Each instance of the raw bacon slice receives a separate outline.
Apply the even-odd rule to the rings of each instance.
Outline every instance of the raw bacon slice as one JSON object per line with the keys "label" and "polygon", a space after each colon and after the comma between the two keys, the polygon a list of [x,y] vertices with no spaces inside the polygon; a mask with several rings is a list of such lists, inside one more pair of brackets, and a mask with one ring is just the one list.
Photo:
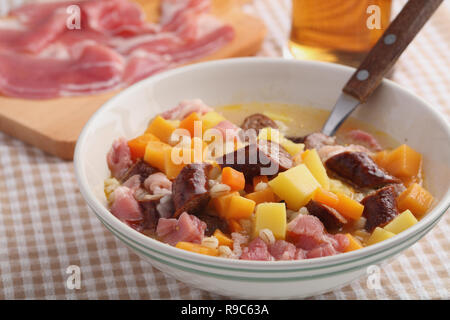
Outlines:
{"label": "raw bacon slice", "polygon": [[[162,0],[161,24],[146,23],[143,12],[136,3],[128,0],[91,0],[89,1],[63,1],[27,4],[11,12],[11,17],[15,17],[17,26],[0,29],[0,93],[10,96],[33,99],[43,99],[69,95],[92,94],[121,88],[143,79],[158,72],[192,62],[221,48],[233,39],[235,30],[209,14],[211,0]],[[66,9],[71,5],[78,5],[81,13],[81,28],[70,30],[66,25],[70,16]]]}
{"label": "raw bacon slice", "polygon": [[51,98],[57,96],[86,94],[110,90],[120,87],[123,64],[122,57],[109,48],[97,45],[88,45],[82,50],[80,56],[74,60],[70,60],[50,58],[38,58],[34,56],[20,55],[0,51],[0,91],[9,96],[33,99]]}

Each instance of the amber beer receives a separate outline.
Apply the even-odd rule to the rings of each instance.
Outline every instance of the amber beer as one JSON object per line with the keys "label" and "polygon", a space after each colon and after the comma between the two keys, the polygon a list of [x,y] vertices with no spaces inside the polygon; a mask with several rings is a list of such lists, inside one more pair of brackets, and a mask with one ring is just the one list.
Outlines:
{"label": "amber beer", "polygon": [[382,34],[389,24],[391,11],[391,0],[293,0],[293,19],[289,45],[290,53],[296,58],[301,59],[318,60],[345,64],[353,66],[357,66]]}

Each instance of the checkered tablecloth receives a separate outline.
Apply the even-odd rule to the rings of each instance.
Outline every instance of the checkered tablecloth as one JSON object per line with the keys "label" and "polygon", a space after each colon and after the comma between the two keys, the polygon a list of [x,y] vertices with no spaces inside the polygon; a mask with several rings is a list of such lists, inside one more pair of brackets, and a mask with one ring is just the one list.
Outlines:
{"label": "checkered tablecloth", "polygon": [[[77,187],[72,163],[62,161],[0,133],[0,299],[225,299],[204,291],[192,288],[165,275],[144,262],[111,235],[88,209]],[[368,285],[367,277],[363,277],[346,286],[310,299],[448,299],[450,287],[449,232],[450,218],[447,213],[437,226],[421,240],[399,256],[380,267],[380,286],[377,290]],[[446,117],[450,117],[450,7],[448,3],[442,6],[401,58],[395,68],[393,79],[428,101]],[[290,24],[290,0],[256,0],[246,5],[246,10],[261,17],[268,26],[268,35],[259,56],[281,56]],[[65,285],[69,275],[66,269],[72,265],[79,266],[81,273],[81,289],[70,289]],[[393,0],[396,11],[405,1]]]}

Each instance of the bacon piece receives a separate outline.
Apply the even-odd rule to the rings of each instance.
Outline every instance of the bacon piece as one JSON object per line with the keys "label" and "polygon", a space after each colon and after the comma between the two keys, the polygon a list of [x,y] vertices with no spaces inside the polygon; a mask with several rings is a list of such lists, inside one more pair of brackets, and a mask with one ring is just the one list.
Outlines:
{"label": "bacon piece", "polygon": [[131,155],[127,142],[124,138],[119,138],[114,141],[110,150],[107,155],[107,163],[113,177],[117,178],[119,180],[125,175],[132,164]]}
{"label": "bacon piece", "polygon": [[304,139],[305,149],[314,149],[318,150],[324,146],[329,145],[334,145],[336,144],[335,137],[331,137],[326,135],[322,133],[316,132],[318,133],[314,133],[307,135]]}
{"label": "bacon piece", "polygon": [[288,238],[297,245],[296,246],[305,250],[310,250],[314,248],[318,245],[324,242],[324,238],[325,230],[323,225],[320,220],[316,217],[311,215],[299,215],[287,225]]}
{"label": "bacon piece", "polygon": [[313,258],[329,256],[334,255],[337,253],[338,253],[330,243],[326,243],[314,248],[307,253],[306,256],[308,259]]}
{"label": "bacon piece", "polygon": [[42,99],[54,97],[60,95],[78,95],[111,90],[120,86],[123,63],[122,58],[109,48],[97,45],[86,45],[75,60],[66,60],[47,58],[39,58],[9,53],[0,52],[0,91],[5,94],[11,96],[34,99]]}
{"label": "bacon piece", "polygon": [[161,117],[168,120],[181,120],[185,118],[191,114],[191,113],[195,112],[200,115],[202,115],[208,112],[213,111],[213,109],[206,105],[202,100],[198,99],[192,100],[184,100],[180,102],[177,106],[169,110],[162,113]]}
{"label": "bacon piece", "polygon": [[54,10],[50,15],[28,30],[21,33],[19,37],[15,38],[14,41],[10,41],[10,45],[16,50],[25,52],[38,53],[46,47],[67,29],[66,22],[69,16],[68,15],[64,8],[59,8]]}
{"label": "bacon piece", "polygon": [[172,56],[173,61],[179,64],[184,64],[214,52],[228,43],[234,38],[235,34],[234,27],[227,25],[225,25],[209,33],[201,38],[191,42],[186,45],[170,50],[167,53]]}
{"label": "bacon piece", "polygon": [[287,227],[287,231],[288,239],[295,243],[295,244],[299,250],[296,254],[296,259],[320,257],[336,254],[340,252],[344,252],[348,245],[348,238],[342,234],[338,234],[334,235],[326,233],[324,226],[317,217],[310,215],[298,215],[295,219],[290,222]]}
{"label": "bacon piece", "polygon": [[178,219],[170,219],[160,218],[157,226],[156,233],[160,240],[171,245],[176,245],[179,241],[183,241],[197,243],[201,243],[207,225],[196,217],[185,212],[183,212]]}
{"label": "bacon piece", "polygon": [[269,246],[269,251],[271,255],[276,259],[274,260],[292,260],[296,259],[297,255],[297,248],[293,244],[283,240],[276,240],[275,243]]}
{"label": "bacon piece", "polygon": [[382,150],[381,146],[377,140],[377,139],[367,132],[359,129],[355,129],[346,133],[345,137],[354,143],[362,145],[374,151],[378,151]]}
{"label": "bacon piece", "polygon": [[213,128],[218,130],[222,136],[224,141],[234,141],[234,139],[239,136],[238,135],[240,130],[241,129],[231,122],[227,120],[223,120],[225,121],[222,121]]}
{"label": "bacon piece", "polygon": [[141,180],[139,175],[133,175],[123,183],[123,186],[127,187],[132,190],[133,193],[139,188],[141,184]]}
{"label": "bacon piece", "polygon": [[144,183],[145,188],[153,194],[156,194],[161,193],[162,189],[163,189],[167,190],[171,192],[172,188],[172,183],[167,177],[164,173],[159,172],[157,173],[151,174],[151,175],[147,177]]}
{"label": "bacon piece", "polygon": [[140,222],[144,219],[140,208],[138,203],[135,199],[133,195],[133,191],[129,188],[124,186],[120,186],[115,189],[114,194],[114,200],[110,208],[111,213],[115,216],[122,221],[129,223],[135,223]]}
{"label": "bacon piece", "polygon": [[171,66],[171,62],[162,56],[149,53],[145,53],[143,54],[135,54],[129,58],[124,71],[122,78],[123,82],[129,85],[139,81],[147,77],[156,73],[167,69]]}
{"label": "bacon piece", "polygon": [[[0,29],[0,92],[5,95],[31,99],[43,99],[69,95],[92,94],[119,89],[161,71],[194,61],[221,48],[235,37],[233,28],[224,24],[209,14],[210,0],[163,0],[162,24],[152,24],[146,23],[142,12],[136,3],[128,0],[93,0],[89,1],[71,1],[46,4],[40,3],[25,5],[12,13],[21,23],[22,28]],[[71,5],[77,5],[81,10],[81,29],[69,30],[66,25],[69,16],[65,9]]]}
{"label": "bacon piece", "polygon": [[269,261],[274,260],[274,259],[270,253],[267,244],[260,238],[258,237],[256,238],[250,242],[248,246],[243,248],[242,253],[242,254],[239,259],[246,260],[250,260]]}
{"label": "bacon piece", "polygon": [[81,19],[85,18],[88,22],[88,26],[93,30],[104,33],[116,35],[127,36],[138,33],[145,25],[145,17],[138,4],[131,1],[123,0],[106,1],[102,0],[93,0],[79,3],[81,10],[84,15]]}

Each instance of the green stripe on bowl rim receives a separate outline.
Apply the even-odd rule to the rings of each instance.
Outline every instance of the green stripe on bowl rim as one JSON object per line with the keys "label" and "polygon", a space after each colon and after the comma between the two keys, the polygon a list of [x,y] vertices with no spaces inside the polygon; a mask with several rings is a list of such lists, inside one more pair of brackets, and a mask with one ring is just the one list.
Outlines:
{"label": "green stripe on bowl rim", "polygon": [[[311,275],[307,276],[276,278],[248,277],[229,275],[219,274],[205,271],[183,266],[154,256],[145,252],[125,239],[136,242],[124,235],[123,237],[117,234],[105,223],[105,227],[119,238],[123,242],[137,252],[143,255],[159,262],[178,269],[182,271],[198,274],[205,276],[221,279],[238,281],[259,282],[280,282],[306,280],[329,277],[353,271],[367,267],[371,265],[377,264],[398,254],[411,245],[408,244],[399,248],[388,255],[371,262],[337,271],[330,272],[325,274]],[[420,239],[434,227],[435,223],[433,223],[420,234],[417,241]],[[245,272],[255,272],[256,270],[235,269],[234,271]],[[298,270],[290,270],[291,272],[298,271],[303,271],[306,269],[302,269]],[[208,265],[206,266],[211,268],[215,266]],[[172,258],[178,259],[179,258],[170,256]],[[269,272],[272,270],[264,271],[265,272]]]}
{"label": "green stripe on bowl rim", "polygon": [[[154,249],[144,245],[115,229],[94,211],[95,214],[104,225],[110,231],[122,241],[138,252],[150,258],[172,266],[185,271],[209,274],[212,276],[221,277],[225,275],[220,275],[186,267],[161,259],[151,255],[136,246],[138,246],[157,254],[189,264],[194,264],[193,261],[174,256]],[[266,270],[248,269],[228,267],[198,263],[194,263],[198,266],[209,268],[232,271],[254,273],[277,273],[296,272],[314,270],[325,269],[352,263],[356,260],[350,260],[344,262],[336,263],[332,265],[319,266],[307,268],[295,269]],[[395,250],[393,254],[378,260],[374,262],[345,269],[341,271],[334,271],[329,274],[341,273],[362,268],[362,267],[377,263],[382,260],[386,259],[406,249],[409,245],[401,246],[399,250]],[[446,211],[445,209],[431,224],[420,233],[418,238],[415,242],[421,238],[433,228]],[[363,258],[366,259],[378,254],[380,252],[376,252]],[[414,233],[408,240],[418,235]],[[298,278],[290,278],[292,281]],[[317,275],[314,277],[321,277],[321,275]],[[254,278],[243,278],[248,280]],[[268,278],[260,278],[264,280]],[[313,276],[307,277],[312,278]]]}

